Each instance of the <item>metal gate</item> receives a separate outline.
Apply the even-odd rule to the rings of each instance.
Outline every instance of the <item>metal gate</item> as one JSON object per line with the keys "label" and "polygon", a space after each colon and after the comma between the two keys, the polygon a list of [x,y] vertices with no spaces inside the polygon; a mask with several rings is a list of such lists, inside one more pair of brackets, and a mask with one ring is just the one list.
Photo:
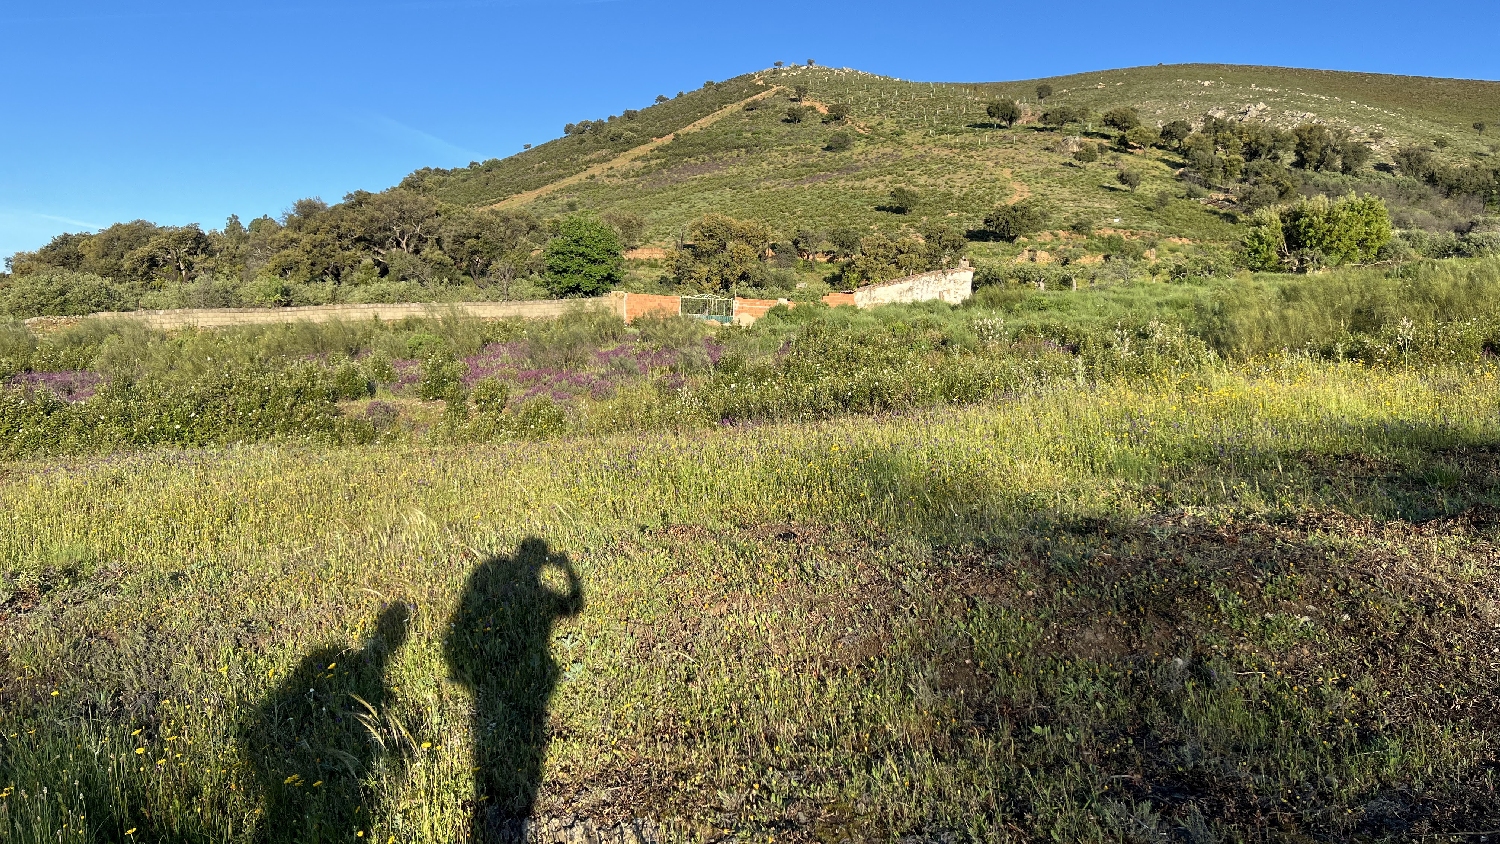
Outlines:
{"label": "metal gate", "polygon": [[734,300],[730,298],[719,297],[711,295],[680,296],[680,314],[727,324],[732,321],[734,309]]}

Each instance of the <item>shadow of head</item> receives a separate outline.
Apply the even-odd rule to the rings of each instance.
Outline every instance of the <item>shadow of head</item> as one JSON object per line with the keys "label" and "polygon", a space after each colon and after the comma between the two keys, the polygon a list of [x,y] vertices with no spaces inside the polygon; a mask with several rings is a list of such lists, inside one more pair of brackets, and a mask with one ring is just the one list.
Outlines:
{"label": "shadow of head", "polygon": [[376,619],[375,630],[368,645],[369,650],[389,654],[399,650],[405,643],[408,637],[411,617],[411,608],[406,602],[396,602],[386,606]]}

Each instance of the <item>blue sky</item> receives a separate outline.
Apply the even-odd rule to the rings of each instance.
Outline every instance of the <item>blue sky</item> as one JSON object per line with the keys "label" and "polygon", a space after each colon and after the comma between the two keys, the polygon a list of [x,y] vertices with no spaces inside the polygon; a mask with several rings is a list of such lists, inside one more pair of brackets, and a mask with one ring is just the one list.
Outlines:
{"label": "blue sky", "polygon": [[782,60],[851,67],[915,80],[994,81],[1163,62],[1213,61],[1500,79],[1500,3],[1267,1],[1257,4],[1169,2],[826,2],[692,3],[669,0],[365,0],[251,0],[247,2],[0,0],[0,255],[37,247],[59,232],[86,230],[127,219],[219,227],[227,216],[278,215],[300,196],[319,196],[334,202],[353,189],[383,189],[421,166],[451,166],[508,154],[558,135],[563,123],[602,116]]}

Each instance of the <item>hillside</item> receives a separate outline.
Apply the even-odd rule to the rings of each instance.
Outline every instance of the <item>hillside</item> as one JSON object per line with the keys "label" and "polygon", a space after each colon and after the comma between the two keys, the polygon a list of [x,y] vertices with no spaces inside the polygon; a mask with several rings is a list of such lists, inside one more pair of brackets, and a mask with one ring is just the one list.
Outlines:
{"label": "hillside", "polygon": [[[1500,83],[1224,65],[1178,65],[1136,68],[1003,83],[922,83],[814,66],[765,69],[567,127],[564,136],[515,155],[451,170],[424,168],[379,194],[357,190],[335,205],[303,198],[279,219],[228,220],[221,229],[121,223],[94,234],[60,235],[42,249],[12,256],[10,276],[0,275],[0,314],[18,317],[156,308],[462,301],[591,295],[614,288],[816,298],[824,291],[936,267],[963,254],[979,266],[983,282],[1087,283],[1225,276],[1238,268],[1307,269],[1288,246],[1278,266],[1242,254],[1248,213],[1305,197],[1370,194],[1381,198],[1400,237],[1386,253],[1372,246],[1359,261],[1480,256],[1500,252],[1500,226],[1489,210],[1500,198],[1500,143],[1486,126],[1500,127]],[[604,254],[648,245],[582,288],[562,281],[544,256],[565,216],[595,215],[616,232]],[[719,254],[694,257],[700,270],[716,262],[730,268],[708,280],[663,262],[670,248],[704,236],[692,226],[712,213],[733,218]],[[1025,231],[1001,233],[991,224],[997,211],[1024,200]],[[747,258],[728,260],[732,240]]]}
{"label": "hillside", "polygon": [[[1387,169],[1398,149],[1446,140],[1445,156],[1453,161],[1495,161],[1491,140],[1472,129],[1473,122],[1500,120],[1500,83],[1229,65],[1176,65],[1127,69],[1006,83],[948,84],[909,82],[850,70],[809,67],[774,69],[723,84],[734,93],[694,92],[717,104],[757,83],[788,88],[755,111],[742,111],[592,178],[538,198],[529,206],[544,216],[579,209],[632,212],[645,217],[649,238],[666,244],[691,220],[711,211],[764,220],[781,232],[849,225],[894,226],[907,221],[879,209],[895,185],[910,186],[923,198],[917,214],[950,217],[975,226],[994,204],[1028,195],[1042,196],[1059,208],[1061,222],[1083,219],[1103,225],[1211,241],[1233,238],[1235,231],[1219,210],[1206,202],[1180,203],[1186,192],[1174,175],[1184,164],[1180,156],[1163,151],[1105,152],[1097,162],[1082,164],[1057,146],[1065,138],[1107,137],[1094,122],[1050,132],[1038,123],[1043,109],[1068,104],[1100,113],[1117,106],[1134,106],[1149,126],[1176,120],[1198,121],[1207,114],[1260,120],[1285,130],[1310,122],[1346,130],[1372,148],[1374,159],[1358,180],[1398,182]],[[605,161],[597,138],[563,137],[493,166],[414,174],[405,183],[446,201],[482,205],[506,200],[523,182],[495,174],[521,172],[567,158],[573,170]],[[848,128],[825,123],[821,114],[793,124],[785,118],[797,85],[806,85],[809,105],[845,104],[852,110]],[[997,129],[985,113],[985,104],[1001,96],[1018,100],[1027,113],[1016,130]],[[1133,194],[1115,183],[1120,166],[1139,168],[1144,181]],[[854,141],[848,151],[826,151],[830,135],[843,131]],[[1055,90],[1045,103],[1037,104],[1035,90],[1044,83]],[[1163,190],[1174,200],[1163,206],[1156,199]]]}

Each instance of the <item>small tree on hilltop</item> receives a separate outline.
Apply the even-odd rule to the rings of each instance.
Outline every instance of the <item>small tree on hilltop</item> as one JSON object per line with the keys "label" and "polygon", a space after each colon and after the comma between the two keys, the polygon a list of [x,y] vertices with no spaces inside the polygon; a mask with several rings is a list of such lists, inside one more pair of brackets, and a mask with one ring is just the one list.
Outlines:
{"label": "small tree on hilltop", "polygon": [[546,270],[545,285],[556,297],[569,297],[602,295],[622,280],[622,246],[619,236],[613,227],[588,214],[577,214],[565,218],[559,222],[557,235],[547,242],[543,253]]}
{"label": "small tree on hilltop", "polygon": [[1012,100],[1006,99],[987,104],[986,114],[993,120],[1003,123],[1008,127],[1012,127],[1022,116],[1021,106]]}
{"label": "small tree on hilltop", "polygon": [[1037,85],[1035,90],[1036,96],[1039,102],[1044,100],[1053,95],[1053,87],[1046,83]]}

